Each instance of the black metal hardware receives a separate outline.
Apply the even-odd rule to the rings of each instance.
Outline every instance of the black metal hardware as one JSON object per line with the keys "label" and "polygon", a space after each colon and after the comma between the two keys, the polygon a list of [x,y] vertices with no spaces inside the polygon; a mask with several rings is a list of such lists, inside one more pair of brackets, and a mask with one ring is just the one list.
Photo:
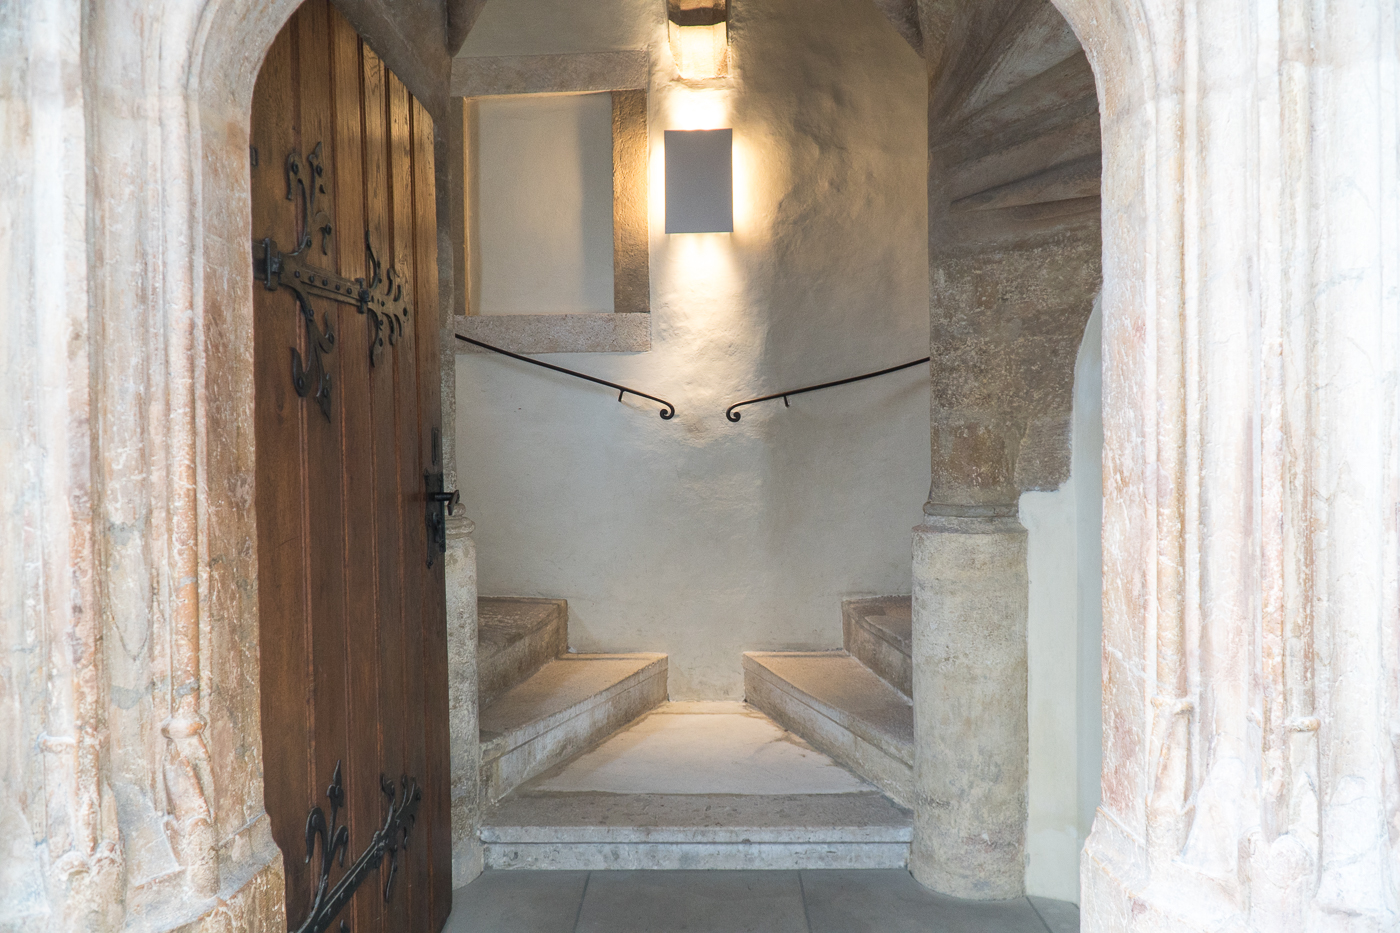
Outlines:
{"label": "black metal hardware", "polygon": [[445,516],[454,514],[455,508],[460,502],[460,494],[458,490],[444,491],[444,474],[440,472],[424,472],[426,492],[426,521],[429,531],[427,566],[432,568],[437,554],[446,552],[446,529]]}
{"label": "black metal hardware", "polygon": [[780,398],[784,401],[786,407],[790,406],[789,397],[806,393],[848,384],[888,374],[930,362],[931,357],[927,357],[874,372],[826,383],[777,393],[736,403],[730,406],[725,413],[727,420],[734,424],[742,420],[737,408]]}
{"label": "black metal hardware", "polygon": [[367,229],[364,242],[370,279],[350,279],[307,263],[303,255],[313,244],[312,230],[322,233],[321,252],[327,255],[333,228],[327,212],[319,207],[319,197],[325,193],[320,142],[304,162],[295,148],[287,155],[287,199],[297,201],[297,247],[291,252],[281,252],[272,237],[254,241],[254,274],[270,292],[284,287],[291,290],[306,327],[310,363],[305,362],[297,348],[292,348],[292,381],[299,398],[313,397],[329,421],[330,413],[331,378],[321,357],[333,350],[336,340],[328,314],[322,314],[323,327],[317,327],[311,296],[355,306],[371,326],[369,361],[375,367],[382,359],[386,335],[390,346],[395,346],[405,334],[410,308],[402,277],[394,268],[384,269],[373,249]]}
{"label": "black metal hardware", "polygon": [[[339,760],[326,793],[331,809],[329,822],[319,804],[311,809],[306,824],[307,863],[312,860],[319,840],[321,853],[319,877],[308,916],[297,929],[295,933],[323,933],[373,871],[377,870],[387,856],[389,867],[383,895],[386,902],[391,899],[393,882],[396,875],[399,849],[407,847],[410,832],[415,822],[422,791],[417,782],[405,775],[401,780],[401,792],[396,792],[395,783],[380,776],[381,789],[388,801],[388,810],[383,826],[374,833],[367,848],[341,876],[333,887],[329,880],[332,866],[337,860],[343,868],[349,844],[349,826],[339,824],[339,812],[345,799]],[[347,922],[341,921],[340,930],[345,933],[350,929]]]}
{"label": "black metal hardware", "polygon": [[661,398],[592,376],[511,352],[456,333],[457,339],[472,345],[518,360],[618,390],[618,399],[620,403],[626,393],[655,402],[663,406],[659,414],[662,420],[671,420],[676,414],[675,406]]}

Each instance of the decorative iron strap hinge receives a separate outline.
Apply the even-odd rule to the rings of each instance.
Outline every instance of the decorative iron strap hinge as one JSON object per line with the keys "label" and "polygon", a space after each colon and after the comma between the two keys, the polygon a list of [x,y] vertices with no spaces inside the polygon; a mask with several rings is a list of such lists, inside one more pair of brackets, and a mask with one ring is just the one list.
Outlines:
{"label": "decorative iron strap hinge", "polygon": [[[362,884],[388,857],[389,869],[382,894],[386,903],[391,899],[396,874],[399,849],[407,849],[410,831],[414,825],[422,792],[416,781],[404,775],[397,795],[394,783],[381,777],[381,789],[390,803],[384,825],[374,833],[367,848],[341,876],[333,887],[329,883],[331,868],[337,857],[343,867],[349,844],[349,826],[338,824],[339,812],[344,799],[340,764],[338,760],[326,795],[332,808],[329,822],[320,806],[313,807],[308,816],[306,827],[307,863],[311,861],[319,838],[321,851],[320,876],[313,897],[310,912],[295,933],[324,933]],[[342,920],[341,931],[349,931],[349,924]]]}
{"label": "decorative iron strap hinge", "polygon": [[284,287],[292,292],[306,328],[309,363],[292,347],[292,380],[298,397],[313,397],[329,421],[331,382],[323,357],[334,349],[336,338],[327,313],[322,315],[322,327],[317,327],[311,296],[355,306],[370,326],[369,361],[372,367],[382,361],[385,343],[395,347],[405,334],[410,308],[401,275],[392,267],[384,269],[373,249],[368,229],[363,236],[369,278],[347,278],[309,263],[304,256],[313,244],[312,229],[321,234],[321,253],[328,254],[333,227],[326,211],[318,206],[320,196],[326,194],[322,183],[321,144],[304,160],[294,148],[286,158],[287,199],[297,201],[297,246],[292,252],[282,252],[271,236],[253,242],[254,274],[268,292]]}

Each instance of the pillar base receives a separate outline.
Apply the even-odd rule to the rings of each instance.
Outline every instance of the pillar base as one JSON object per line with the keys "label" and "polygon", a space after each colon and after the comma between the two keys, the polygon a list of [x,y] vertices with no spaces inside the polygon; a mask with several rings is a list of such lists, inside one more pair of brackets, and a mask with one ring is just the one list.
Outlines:
{"label": "pillar base", "polygon": [[915,708],[915,815],[909,867],[916,880],[941,894],[973,899],[1001,899],[1023,896],[1027,807],[1027,644],[1028,580],[1026,566],[1026,531],[1014,516],[931,516],[913,531],[913,693]]}

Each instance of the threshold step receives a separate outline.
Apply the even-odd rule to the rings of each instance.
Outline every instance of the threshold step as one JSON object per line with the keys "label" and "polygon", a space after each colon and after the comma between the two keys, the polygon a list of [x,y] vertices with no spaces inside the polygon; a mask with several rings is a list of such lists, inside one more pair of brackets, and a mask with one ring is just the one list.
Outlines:
{"label": "threshold step", "polygon": [[752,869],[845,869],[906,867],[912,830],[912,814],[875,792],[828,794],[758,795],[704,794],[529,793],[523,790],[502,800],[484,816],[481,836],[487,869],[607,870]]}
{"label": "threshold step", "polygon": [[566,600],[520,597],[483,597],[478,600],[478,638],[479,706],[488,706],[504,692],[527,678],[547,662],[564,654],[567,649],[567,604]]}
{"label": "threshold step", "polygon": [[748,652],[743,655],[746,701],[801,738],[875,785],[904,807],[910,806],[913,795],[913,709],[911,700],[845,651],[820,652]]}
{"label": "threshold step", "polygon": [[912,696],[912,596],[885,596],[872,598],[844,600],[842,606],[844,647],[852,655],[907,697]]}
{"label": "threshold step", "polygon": [[667,696],[667,655],[655,653],[567,655],[548,662],[480,712],[482,785],[489,799],[495,800],[531,777],[575,755],[664,701]]}

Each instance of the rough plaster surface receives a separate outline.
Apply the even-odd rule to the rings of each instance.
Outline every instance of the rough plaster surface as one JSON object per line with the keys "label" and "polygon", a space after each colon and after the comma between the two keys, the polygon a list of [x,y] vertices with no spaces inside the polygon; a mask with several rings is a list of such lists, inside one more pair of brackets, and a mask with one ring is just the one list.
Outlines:
{"label": "rough plaster surface", "polygon": [[[560,355],[551,361],[668,398],[680,411],[665,423],[648,404],[499,358],[465,353],[458,364],[463,503],[478,527],[483,584],[493,592],[569,599],[572,643],[580,650],[662,650],[669,655],[673,697],[738,699],[742,694],[741,653],[749,649],[838,647],[842,597],[908,591],[907,542],[927,484],[926,377],[921,370],[747,411],[739,425],[724,421],[723,409],[738,399],[914,360],[925,353],[927,284],[924,246],[925,86],[920,60],[873,6],[828,0],[814,4],[783,0],[734,7],[730,77],[698,85],[678,80],[666,35],[663,4],[611,1],[588,9],[560,0],[526,0],[486,8],[460,56],[534,55],[644,48],[651,52],[651,350],[629,356]],[[735,128],[736,230],[732,235],[664,235],[663,131],[703,127],[708,122]]]}

